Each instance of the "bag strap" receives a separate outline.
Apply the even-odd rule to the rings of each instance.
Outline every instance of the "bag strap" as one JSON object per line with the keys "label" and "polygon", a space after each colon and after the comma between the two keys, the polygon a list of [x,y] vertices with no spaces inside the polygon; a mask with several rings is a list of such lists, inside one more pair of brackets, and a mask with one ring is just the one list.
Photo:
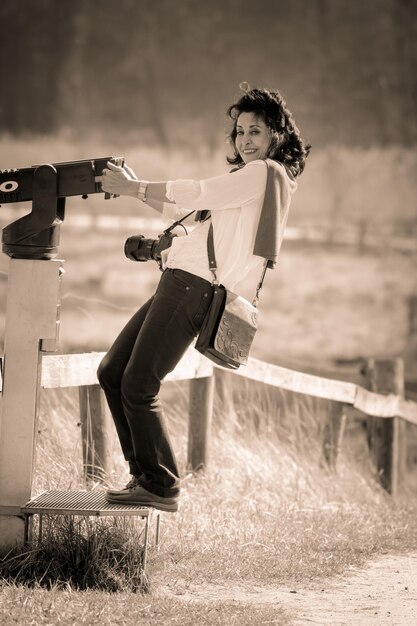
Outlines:
{"label": "bag strap", "polygon": [[[219,285],[216,272],[217,270],[217,265],[214,246],[213,225],[211,221],[208,233],[207,242],[207,248],[209,264],[209,268],[213,275],[213,285]],[[265,259],[262,270],[260,279],[257,285],[254,298],[253,297],[252,304],[253,306],[258,307],[259,301],[259,294],[264,282],[266,271],[269,267],[268,263],[269,263],[268,259]]]}
{"label": "bag strap", "polygon": [[209,268],[213,275],[213,285],[219,285],[216,273],[217,269],[217,264],[215,256],[214,244],[213,231],[213,226],[211,221],[208,233],[207,242],[207,248],[209,264]]}

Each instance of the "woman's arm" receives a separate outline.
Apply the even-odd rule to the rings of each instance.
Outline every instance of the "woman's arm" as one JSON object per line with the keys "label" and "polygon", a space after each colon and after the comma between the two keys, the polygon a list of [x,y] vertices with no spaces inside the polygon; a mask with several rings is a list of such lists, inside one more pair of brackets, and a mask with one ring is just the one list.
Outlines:
{"label": "woman's arm", "polygon": [[[167,182],[148,182],[146,192],[146,203],[161,212],[163,208],[163,203],[174,203],[186,209],[205,209],[216,210],[241,206],[263,195],[266,185],[267,169],[265,161],[254,161],[238,171],[200,181],[188,180],[182,180],[170,181],[167,194]],[[116,166],[109,162],[101,181],[103,190],[111,193],[138,198],[140,181],[136,177],[130,168]]]}
{"label": "woman's arm", "polygon": [[189,180],[177,180],[169,183],[167,197],[172,201],[184,208],[197,210],[208,209],[212,211],[230,208],[240,207],[258,198],[262,197],[265,192],[267,176],[267,167],[264,161],[259,160],[250,163],[238,171],[199,181]]}
{"label": "woman's arm", "polygon": [[[133,197],[139,199],[138,195],[140,182],[131,168],[126,165],[122,167],[117,166],[109,162],[103,176],[96,179],[101,182],[103,191],[114,194]],[[147,184],[146,197],[146,203],[162,214],[164,203],[173,203],[166,196],[166,182],[151,182]]]}

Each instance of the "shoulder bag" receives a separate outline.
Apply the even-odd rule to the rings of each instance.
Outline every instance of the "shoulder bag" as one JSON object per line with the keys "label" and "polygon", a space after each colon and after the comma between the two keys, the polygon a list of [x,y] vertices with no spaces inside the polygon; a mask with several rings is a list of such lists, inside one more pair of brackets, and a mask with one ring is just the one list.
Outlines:
{"label": "shoulder bag", "polygon": [[212,224],[210,224],[207,243],[209,267],[213,275],[213,298],[209,309],[203,323],[195,345],[197,350],[215,363],[229,369],[237,369],[242,365],[247,365],[249,353],[258,326],[258,299],[268,265],[268,260],[265,260],[260,281],[257,286],[254,299],[251,303],[244,298],[228,290],[218,282],[216,274],[217,266],[215,256]]}

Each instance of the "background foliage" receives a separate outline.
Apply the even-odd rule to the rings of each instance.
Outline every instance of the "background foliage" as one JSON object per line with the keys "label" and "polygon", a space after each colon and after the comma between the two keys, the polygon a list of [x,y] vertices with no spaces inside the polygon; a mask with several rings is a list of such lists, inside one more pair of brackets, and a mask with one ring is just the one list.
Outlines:
{"label": "background foliage", "polygon": [[35,132],[44,133],[64,127],[72,132],[83,133],[94,128],[120,132],[135,130],[134,135],[167,145],[203,141],[213,148],[223,135],[224,109],[237,96],[239,81],[280,88],[307,138],[316,146],[340,142],[348,146],[388,145],[393,144],[411,145],[417,140],[417,3],[413,0],[370,0],[366,2],[347,0],[211,0],[205,3],[198,0],[60,0],[3,0],[0,6],[0,75],[2,90],[0,105],[0,130],[16,133]]}

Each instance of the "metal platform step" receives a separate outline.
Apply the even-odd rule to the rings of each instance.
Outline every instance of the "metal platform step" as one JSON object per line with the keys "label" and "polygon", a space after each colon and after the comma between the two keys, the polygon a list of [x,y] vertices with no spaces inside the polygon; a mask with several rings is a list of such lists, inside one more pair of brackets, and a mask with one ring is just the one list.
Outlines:
{"label": "metal platform step", "polygon": [[115,504],[107,502],[105,495],[105,491],[47,491],[29,501],[21,510],[22,514],[76,515],[93,516],[139,516],[146,519],[152,515],[153,509],[141,506],[126,504]]}
{"label": "metal platform step", "polygon": [[93,516],[134,516],[143,518],[145,522],[143,546],[143,570],[145,570],[147,559],[149,524],[153,516],[156,516],[155,546],[159,547],[160,519],[160,513],[152,508],[127,504],[115,504],[107,502],[104,491],[46,491],[28,502],[21,510],[21,514],[25,516],[25,541],[29,542],[29,520],[34,515],[39,515],[39,541],[42,537],[42,520],[44,515],[67,515],[88,517]]}

